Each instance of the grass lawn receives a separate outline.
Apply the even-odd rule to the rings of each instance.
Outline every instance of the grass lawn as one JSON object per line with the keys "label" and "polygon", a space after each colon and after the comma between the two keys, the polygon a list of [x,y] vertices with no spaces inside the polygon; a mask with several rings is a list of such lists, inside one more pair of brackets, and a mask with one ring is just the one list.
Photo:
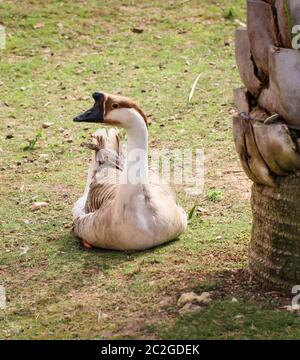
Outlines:
{"label": "grass lawn", "polygon": [[[232,140],[231,119],[233,111],[232,90],[241,85],[235,64],[233,33],[238,24],[236,20],[245,21],[245,0],[158,1],[110,0],[102,2],[92,0],[80,1],[2,1],[0,5],[0,22],[6,26],[7,47],[0,51],[0,284],[5,286],[8,300],[6,310],[0,310],[0,338],[12,339],[139,338],[248,338],[300,338],[300,318],[281,309],[281,305],[289,305],[291,300],[276,293],[267,293],[251,281],[247,273],[247,248],[251,230],[250,183],[241,170]],[[176,189],[180,202],[187,212],[197,203],[203,210],[194,216],[185,234],[178,240],[150,251],[127,253],[97,250],[84,250],[78,240],[71,236],[71,207],[83,191],[90,152],[79,145],[89,138],[96,126],[89,124],[74,124],[72,117],[91,105],[91,92],[101,89],[109,93],[120,93],[138,100],[149,116],[150,147],[162,149],[184,148],[203,149],[205,153],[205,187],[202,195],[195,197],[187,194],[182,187]],[[184,291],[212,291],[213,302],[196,315],[180,316],[176,304],[178,298]],[[34,201],[46,201],[49,205],[33,213],[29,209]],[[200,72],[201,76],[191,102],[187,100],[193,82]],[[37,137],[37,141],[32,150],[23,148]],[[48,129],[41,129],[44,122],[54,123]],[[144,29],[140,34],[132,29]],[[234,296],[239,302],[230,301]]]}

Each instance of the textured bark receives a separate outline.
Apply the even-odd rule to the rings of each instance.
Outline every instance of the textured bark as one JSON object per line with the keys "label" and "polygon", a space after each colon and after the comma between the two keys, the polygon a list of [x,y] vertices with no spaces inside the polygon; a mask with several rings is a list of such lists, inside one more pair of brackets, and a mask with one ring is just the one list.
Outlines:
{"label": "textured bark", "polygon": [[270,88],[268,87],[269,88],[264,88],[261,92],[257,100],[259,106],[264,109],[267,109],[270,114],[274,114],[276,112],[275,109],[276,104],[275,103],[275,98]]}
{"label": "textured bark", "polygon": [[234,103],[239,113],[244,113],[248,115],[250,113],[251,107],[251,100],[250,95],[247,90],[246,88],[239,88],[234,90]]}
{"label": "textured bark", "polygon": [[250,120],[244,119],[238,116],[233,119],[233,132],[236,149],[239,155],[240,161],[243,169],[247,175],[252,181],[260,184],[264,184],[270,186],[275,186],[275,182],[272,176],[268,167],[258,151],[253,132],[253,128]]}
{"label": "textured bark", "polygon": [[253,126],[253,130],[258,150],[261,156],[269,168],[274,173],[282,176],[294,173],[300,170],[300,157],[297,151],[297,147],[290,135],[288,127],[285,123],[280,121],[269,124],[261,123],[256,122]]}
{"label": "textured bark", "polygon": [[249,250],[249,269],[255,278],[266,287],[290,292],[293,286],[300,283],[300,119],[300,51],[291,48],[294,42],[292,30],[294,25],[300,25],[300,0],[247,0],[247,29],[237,29],[236,34],[236,59],[241,78],[248,91],[241,89],[234,91],[235,103],[239,113],[233,120],[233,129],[235,145],[245,172],[254,183],[252,189],[252,199],[253,223],[251,240]]}
{"label": "textured bark", "polygon": [[252,59],[252,56],[250,50],[250,45],[247,30],[243,28],[238,28],[235,33],[235,50],[236,60],[241,79],[251,94],[255,96],[259,94],[262,85],[260,81],[255,74],[256,70],[255,65]]}
{"label": "textured bark", "polygon": [[260,283],[267,287],[290,292],[293,286],[300,283],[300,180],[300,176],[294,175],[286,177],[282,177],[278,179],[278,187],[273,188],[257,184],[253,184],[252,191],[252,201],[253,221],[252,234],[249,252],[249,267],[251,272]]}
{"label": "textured bark", "polygon": [[275,4],[277,13],[278,24],[279,34],[280,34],[281,46],[285,48],[290,48],[292,47],[291,38],[291,32],[287,11],[287,7],[286,0],[277,0]]}
{"label": "textured bark", "polygon": [[298,129],[300,130],[300,116],[299,118],[300,110],[300,51],[292,49],[272,48],[269,49],[270,81],[270,88],[275,100],[275,109],[277,113],[281,115],[291,128]]}
{"label": "textured bark", "polygon": [[278,31],[277,26],[274,15],[274,7],[271,5],[262,1],[256,0],[248,0],[247,15],[247,26],[250,45],[252,55],[259,71],[259,76],[263,78],[264,76],[269,74],[268,59],[268,46],[273,45],[279,46],[279,42],[277,36]]}

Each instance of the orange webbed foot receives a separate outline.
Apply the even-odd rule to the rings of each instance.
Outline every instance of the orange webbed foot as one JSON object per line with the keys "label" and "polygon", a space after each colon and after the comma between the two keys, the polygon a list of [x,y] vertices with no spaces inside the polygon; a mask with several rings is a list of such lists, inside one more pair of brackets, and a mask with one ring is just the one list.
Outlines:
{"label": "orange webbed foot", "polygon": [[86,240],[82,240],[82,244],[85,249],[92,249],[92,245],[87,241]]}

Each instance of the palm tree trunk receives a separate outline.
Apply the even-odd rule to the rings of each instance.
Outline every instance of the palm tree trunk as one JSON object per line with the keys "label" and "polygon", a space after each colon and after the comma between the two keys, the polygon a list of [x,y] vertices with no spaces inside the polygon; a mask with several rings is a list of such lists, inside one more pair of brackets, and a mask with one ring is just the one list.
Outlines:
{"label": "palm tree trunk", "polygon": [[285,177],[281,177],[277,187],[273,188],[265,185],[253,184],[252,189],[252,204],[253,220],[252,235],[249,250],[249,268],[254,277],[260,281],[263,285],[276,289],[291,291],[293,286],[300,283],[300,176],[292,175]]}
{"label": "palm tree trunk", "polygon": [[300,281],[300,118],[300,52],[296,46],[297,42],[293,36],[299,37],[295,31],[295,26],[300,24],[300,0],[247,0],[247,27],[236,30],[236,59],[241,78],[246,88],[235,90],[235,102],[239,115],[234,117],[233,130],[235,143],[243,168],[248,176],[253,181],[251,202],[253,215],[253,222],[249,254],[249,269],[254,278],[267,288],[289,291]]}

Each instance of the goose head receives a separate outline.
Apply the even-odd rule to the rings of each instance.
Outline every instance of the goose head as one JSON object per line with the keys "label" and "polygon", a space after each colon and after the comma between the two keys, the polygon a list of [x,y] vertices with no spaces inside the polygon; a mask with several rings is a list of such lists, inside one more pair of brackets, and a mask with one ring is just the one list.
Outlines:
{"label": "goose head", "polygon": [[139,107],[137,103],[130,99],[119,95],[113,95],[101,92],[96,92],[92,94],[94,101],[94,106],[86,111],[77,116],[73,120],[76,122],[84,122],[101,123],[105,125],[119,127],[127,129],[133,126],[136,121],[138,113],[139,114],[138,118],[142,118],[147,126],[147,119],[146,115],[143,110]]}

